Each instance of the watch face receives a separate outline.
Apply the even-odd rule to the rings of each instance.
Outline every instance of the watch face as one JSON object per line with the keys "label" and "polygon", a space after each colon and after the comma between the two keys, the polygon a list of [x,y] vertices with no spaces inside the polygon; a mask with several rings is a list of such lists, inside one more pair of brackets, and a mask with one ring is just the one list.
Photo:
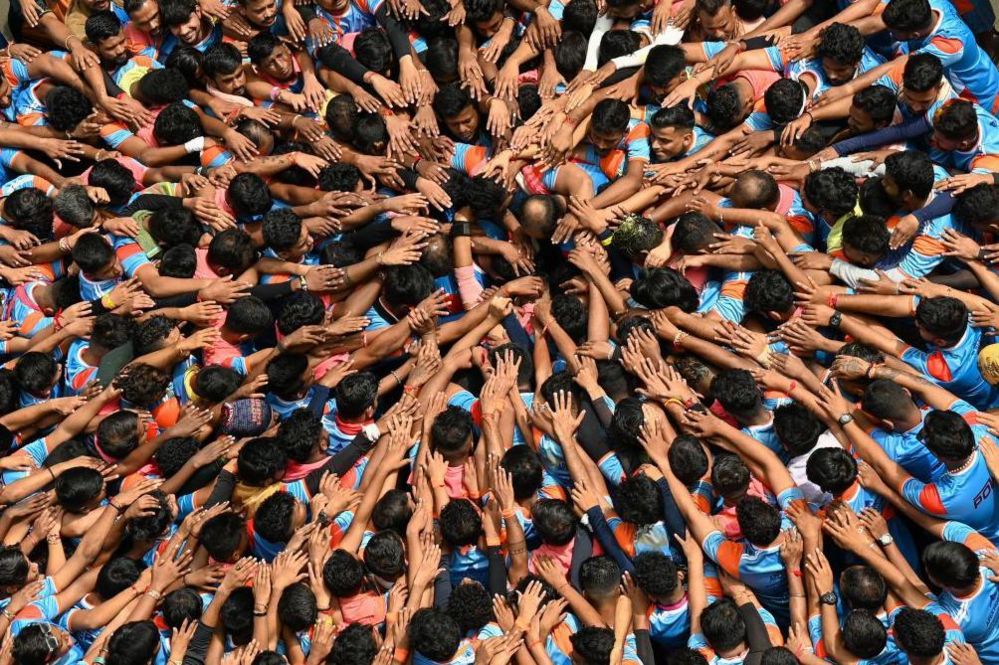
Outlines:
{"label": "watch face", "polygon": [[832,605],[836,605],[836,597],[834,593],[828,592],[820,596],[820,602],[824,604]]}

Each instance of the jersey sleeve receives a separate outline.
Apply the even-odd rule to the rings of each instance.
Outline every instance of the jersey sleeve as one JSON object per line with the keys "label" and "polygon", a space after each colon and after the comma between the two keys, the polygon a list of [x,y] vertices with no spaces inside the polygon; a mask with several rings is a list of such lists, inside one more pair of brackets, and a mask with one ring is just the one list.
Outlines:
{"label": "jersey sleeve", "polygon": [[714,561],[727,573],[735,577],[739,577],[741,557],[744,551],[744,544],[726,539],[720,531],[713,531],[703,540],[702,547],[709,558]]}
{"label": "jersey sleeve", "polygon": [[964,53],[964,44],[958,39],[941,35],[936,35],[928,43],[916,52],[923,53],[927,53],[937,56],[945,68],[951,66],[960,61]]}
{"label": "jersey sleeve", "polygon": [[937,485],[923,483],[916,479],[910,478],[902,487],[903,497],[910,503],[925,512],[932,515],[946,515],[947,511],[945,507]]}
{"label": "jersey sleeve", "polygon": [[937,381],[948,382],[953,379],[953,372],[942,352],[938,350],[932,353],[927,353],[913,347],[909,347],[903,353],[901,357],[903,361],[923,374],[931,377]]}

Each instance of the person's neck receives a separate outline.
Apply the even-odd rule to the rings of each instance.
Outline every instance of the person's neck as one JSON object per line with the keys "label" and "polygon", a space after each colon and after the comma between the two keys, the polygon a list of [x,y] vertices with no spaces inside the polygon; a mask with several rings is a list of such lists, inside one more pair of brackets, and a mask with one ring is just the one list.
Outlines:
{"label": "person's neck", "polygon": [[35,302],[42,310],[57,310],[54,294],[54,284],[36,283],[31,289],[29,295],[33,297]]}
{"label": "person's neck", "polygon": [[952,592],[953,596],[958,599],[965,599],[970,597],[977,593],[981,588],[983,586],[984,582],[981,576],[979,576],[975,583],[967,587]]}
{"label": "person's neck", "polygon": [[742,642],[734,648],[727,650],[716,650],[716,653],[723,658],[727,659],[737,657],[746,651],[747,647],[745,643]]}
{"label": "person's neck", "polygon": [[939,654],[931,657],[917,657],[907,654],[909,659],[910,665],[940,665],[945,662],[945,655],[943,651]]}
{"label": "person's neck", "polygon": [[898,431],[903,432],[908,431],[917,426],[922,422],[922,416],[919,410],[913,404],[913,407],[905,416],[895,423],[895,427]]}
{"label": "person's neck", "polygon": [[617,597],[612,596],[601,599],[590,598],[604,622],[609,626],[613,626],[616,612],[617,601]]}
{"label": "person's neck", "polygon": [[756,426],[770,424],[772,417],[769,412],[762,409],[751,416],[745,419],[746,425],[749,426]]}
{"label": "person's neck", "polygon": [[942,460],[949,473],[959,472],[965,470],[972,462],[974,456],[973,454],[960,461]]}
{"label": "person's neck", "polygon": [[81,357],[86,364],[93,367],[99,365],[102,359],[105,354],[104,350],[97,348],[92,344],[85,347],[81,352]]}
{"label": "person's neck", "polygon": [[223,340],[233,345],[237,345],[242,343],[242,335],[234,332],[230,330],[223,326],[220,330],[220,335]]}

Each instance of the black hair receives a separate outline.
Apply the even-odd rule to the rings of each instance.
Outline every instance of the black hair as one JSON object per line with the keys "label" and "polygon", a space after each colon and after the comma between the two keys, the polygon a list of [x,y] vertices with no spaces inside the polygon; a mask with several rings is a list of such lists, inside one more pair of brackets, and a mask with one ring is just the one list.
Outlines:
{"label": "black hair", "polygon": [[911,32],[921,30],[929,26],[933,19],[933,14],[928,0],[890,0],[882,13],[882,19],[889,30],[900,32]]}
{"label": "black hair", "polygon": [[254,336],[262,334],[273,327],[273,317],[270,310],[264,302],[255,296],[244,296],[234,301],[229,307],[225,321],[225,327],[236,333]]}
{"label": "black hair", "polygon": [[405,306],[414,307],[431,294],[434,288],[433,277],[426,268],[418,264],[403,266],[390,266],[384,270],[384,280],[382,296],[387,303],[394,306]]}
{"label": "black hair", "polygon": [[253,439],[246,443],[240,451],[237,458],[237,477],[250,486],[263,486],[272,483],[284,469],[286,465],[287,459],[282,449],[276,445],[274,439],[265,437]]}
{"label": "black hair", "polygon": [[136,182],[133,173],[127,168],[114,159],[106,159],[96,163],[92,168],[87,182],[91,186],[103,188],[108,195],[110,206],[122,206],[127,202],[136,188]]}
{"label": "black hair", "polygon": [[512,446],[504,454],[500,463],[503,469],[507,471],[511,476],[515,499],[524,500],[534,495],[541,486],[544,473],[544,469],[539,456],[530,446]]}
{"label": "black hair", "polygon": [[890,233],[883,218],[875,215],[865,214],[851,217],[844,222],[842,234],[844,244],[863,252],[868,253],[880,258],[887,255],[889,248]]}
{"label": "black hair", "polygon": [[781,523],[781,513],[777,508],[754,496],[746,496],[741,499],[736,506],[736,514],[738,523],[747,541],[758,547],[764,547],[769,545],[780,535]]}
{"label": "black hair", "polygon": [[276,438],[278,446],[283,450],[289,459],[301,463],[307,462],[311,456],[317,442],[324,431],[321,418],[310,410],[302,408],[294,411],[283,419],[280,423]]}
{"label": "black hair", "polygon": [[370,572],[384,579],[395,579],[404,574],[406,570],[406,551],[404,543],[401,537],[397,532],[389,530],[378,532],[372,535],[365,546],[364,553],[364,562]]}
{"label": "black hair", "polygon": [[768,114],[773,122],[778,125],[784,125],[795,119],[801,114],[805,100],[805,90],[802,84],[798,80],[782,78],[770,85],[764,94],[764,103]]}
{"label": "black hair", "polygon": [[952,99],[942,105],[933,120],[933,129],[948,139],[959,141],[965,141],[975,138],[979,132],[978,125],[978,117],[973,103],[963,99]]}
{"label": "black hair", "polygon": [[734,602],[729,598],[725,597],[714,601],[703,610],[700,619],[702,633],[709,644],[717,651],[725,651],[733,649],[745,641],[746,637],[746,628],[745,623]]}
{"label": "black hair", "polygon": [[153,106],[162,106],[183,100],[189,95],[190,87],[187,80],[182,72],[174,68],[150,69],[138,82],[138,96],[145,102]]}
{"label": "black hair", "polygon": [[351,164],[341,163],[335,163],[323,168],[319,173],[318,180],[319,187],[322,191],[351,192],[355,189],[361,178],[361,172],[357,167]]}
{"label": "black hair", "polygon": [[100,472],[95,469],[87,467],[76,467],[64,470],[56,479],[54,486],[57,502],[66,512],[75,514],[82,513],[86,505],[99,497],[104,487],[104,479]]}
{"label": "black hair", "polygon": [[939,655],[943,650],[946,637],[944,626],[939,618],[926,610],[903,607],[896,615],[892,626],[896,642],[907,655],[922,658],[931,658]]}
{"label": "black hair", "polygon": [[372,407],[377,399],[378,379],[372,372],[358,372],[344,378],[334,389],[334,397],[336,401],[338,414],[345,418],[352,419],[360,418],[366,410]]}
{"label": "black hair", "polygon": [[282,625],[296,632],[303,631],[314,625],[318,617],[318,609],[315,595],[307,583],[299,582],[291,585],[284,590],[278,602],[278,616]]}
{"label": "black hair", "polygon": [[28,560],[21,551],[18,545],[0,545],[0,585],[5,586],[24,586],[30,571],[30,566]]}
{"label": "black hair", "polygon": [[365,28],[354,40],[354,51],[356,60],[372,72],[387,72],[393,67],[395,60],[391,45],[385,32],[380,27]]}
{"label": "black hair", "polygon": [[682,213],[676,220],[671,240],[674,247],[686,254],[693,254],[707,248],[709,244],[715,241],[714,235],[722,230],[715,222],[699,212],[692,212]]}
{"label": "black hair", "polygon": [[716,132],[721,133],[733,128],[743,119],[743,104],[740,98],[737,86],[733,83],[727,83],[710,91],[707,100],[707,116]]}
{"label": "black hair", "polygon": [[203,134],[203,126],[196,112],[181,102],[174,102],[161,111],[154,122],[153,131],[154,136],[159,143],[166,146],[174,146],[181,145]]}
{"label": "black hair", "polygon": [[193,245],[181,244],[169,248],[161,255],[158,267],[159,274],[165,277],[186,278],[192,278],[196,272],[197,266],[197,256]]}
{"label": "black hair", "polygon": [[244,377],[237,370],[219,365],[207,365],[197,372],[193,384],[194,390],[199,397],[211,403],[221,403],[242,385]]}
{"label": "black hair", "polygon": [[925,153],[917,150],[906,150],[890,154],[885,161],[886,175],[893,179],[901,191],[910,191],[922,200],[928,197],[933,187],[934,180],[933,163]]}
{"label": "black hair", "polygon": [[619,486],[615,501],[615,508],[622,519],[639,527],[654,524],[662,519],[663,512],[662,499],[655,481],[642,473],[625,479]]}
{"label": "black hair", "polygon": [[570,638],[574,651],[574,655],[578,656],[588,665],[610,665],[610,655],[614,645],[614,634],[612,630],[606,627],[586,626],[574,634]]}
{"label": "black hair", "polygon": [[252,64],[259,65],[264,60],[271,55],[276,47],[280,45],[280,41],[269,31],[261,31],[247,42],[247,54]]}
{"label": "black hair", "polygon": [[814,483],[824,491],[837,495],[848,489],[856,480],[858,471],[856,461],[843,448],[835,448],[828,447],[815,450],[808,458],[806,466],[806,474],[809,481]]}
{"label": "black hair", "polygon": [[575,536],[579,520],[572,508],[567,502],[560,499],[545,498],[537,500],[532,509],[535,528],[544,543],[557,546],[569,544]]}
{"label": "black hair", "polygon": [[479,630],[495,619],[491,594],[481,583],[474,581],[465,581],[454,588],[449,596],[446,608],[446,612],[457,622],[463,634]]}
{"label": "black hair", "polygon": [[612,238],[611,246],[626,257],[634,261],[639,259],[643,254],[650,251],[661,244],[665,233],[660,226],[649,218],[635,214],[629,214],[621,219],[617,229]]}
{"label": "black hair", "polygon": [[136,413],[128,410],[121,410],[110,414],[100,422],[96,430],[95,439],[104,453],[117,460],[122,460],[138,447],[140,435],[144,435],[138,428],[138,417]]}
{"label": "black hair", "polygon": [[466,445],[473,432],[473,421],[471,415],[465,410],[456,406],[448,406],[437,416],[432,425],[430,433],[430,444],[432,450],[444,453],[460,453]]}
{"label": "black hair", "polygon": [[622,134],[626,131],[630,117],[629,106],[620,100],[607,98],[597,103],[591,117],[591,128],[604,134]]}
{"label": "black hair", "polygon": [[633,560],[635,581],[643,591],[650,595],[663,598],[673,594],[679,585],[678,570],[676,564],[670,557],[659,551],[651,551],[638,554]]}
{"label": "black hair", "polygon": [[791,457],[796,457],[806,453],[814,448],[819,437],[826,429],[822,422],[808,409],[798,402],[793,402],[777,407],[774,411],[773,421],[774,429],[778,439],[784,448]]}
{"label": "black hair", "polygon": [[230,636],[234,644],[239,645],[248,643],[252,638],[253,618],[252,614],[253,602],[253,590],[246,586],[236,589],[224,603],[221,610],[221,622],[225,632]]}
{"label": "black hair", "polygon": [[864,659],[873,659],[883,651],[887,643],[887,630],[879,618],[869,611],[865,610],[851,610],[845,617],[842,627],[843,644],[852,654]]}
{"label": "black hair", "polygon": [[866,565],[854,565],[845,569],[840,578],[840,589],[847,607],[854,609],[863,609],[875,612],[880,611],[887,598],[888,588],[884,579],[875,569]]}
{"label": "black hair", "polygon": [[641,39],[638,33],[628,29],[612,29],[603,34],[599,45],[597,59],[598,67],[615,58],[633,53],[641,47]]}
{"label": "black hair", "polygon": [[867,113],[875,125],[884,125],[890,123],[893,119],[897,103],[897,98],[894,92],[885,86],[881,85],[871,85],[857,93],[853,98],[853,104]]}
{"label": "black hair", "polygon": [[851,25],[835,22],[824,30],[817,46],[816,53],[819,58],[827,58],[840,65],[855,65],[860,62],[865,47],[863,37],[857,28]]}
{"label": "black hair", "polygon": [[619,590],[622,571],[619,565],[609,556],[604,555],[600,556],[593,556],[583,561],[579,570],[579,588],[589,596],[601,598],[611,596]]}
{"label": "black hair", "polygon": [[649,50],[644,68],[644,79],[647,84],[658,87],[665,87],[685,69],[685,58],[683,50],[677,45],[658,45]]}
{"label": "black hair", "polygon": [[376,154],[384,151],[378,147],[379,143],[387,143],[389,137],[384,119],[379,114],[363,112],[359,114],[354,124],[354,143],[358,150],[366,154]]}
{"label": "black hair", "polygon": [[563,26],[563,38],[566,32],[574,31],[588,37],[594,28],[598,14],[598,10],[594,0],[570,0],[564,7],[562,20]]}
{"label": "black hair", "polygon": [[960,193],[955,198],[955,204],[952,212],[956,220],[962,224],[970,226],[982,226],[993,222],[999,214],[999,189],[995,185],[983,183]]}
{"label": "black hair", "polygon": [[160,609],[166,625],[172,628],[179,628],[185,620],[192,622],[199,620],[203,612],[204,606],[202,599],[196,590],[190,587],[182,587],[171,592],[164,597]]}
{"label": "black hair", "polygon": [[285,543],[291,538],[294,526],[293,519],[294,510],[297,500],[289,493],[285,491],[278,491],[267,497],[259,506],[254,514],[253,520],[254,530],[270,543]]}
{"label": "black hair", "polygon": [[962,543],[954,542],[936,542],[931,544],[923,551],[922,558],[923,565],[934,583],[953,589],[964,589],[976,584],[980,577],[979,560],[975,552]]}
{"label": "black hair", "polygon": [[712,384],[712,392],[728,413],[738,418],[748,418],[756,414],[761,407],[761,394],[751,374],[743,369],[725,369],[718,373]]}
{"label": "black hair", "polygon": [[89,233],[81,236],[73,247],[72,254],[73,259],[83,273],[93,274],[102,270],[114,260],[114,252],[110,244],[103,235],[95,233]]}
{"label": "black hair", "polygon": [[71,87],[59,85],[52,88],[45,96],[46,116],[51,127],[60,132],[67,132],[73,129],[93,112],[93,107],[90,101],[79,91]]}
{"label": "black hair", "polygon": [[200,543],[213,558],[218,561],[228,561],[232,558],[242,541],[245,530],[245,523],[243,517],[228,510],[208,520],[203,525]]}
{"label": "black hair", "polygon": [[121,391],[121,395],[124,400],[143,408],[151,408],[159,404],[163,399],[170,384],[170,375],[155,366],[144,363],[137,363],[129,366],[128,372],[118,376],[115,383]]}
{"label": "black hair", "polygon": [[379,650],[370,627],[362,624],[352,623],[339,632],[326,662],[330,665],[370,665]]}
{"label": "black hair", "polygon": [[209,78],[213,78],[219,75],[227,75],[235,72],[242,67],[242,57],[237,48],[230,43],[218,43],[208,48],[204,53],[204,58],[202,66],[204,75]]}
{"label": "black hair", "polygon": [[148,662],[151,656],[155,654],[160,645],[160,633],[153,620],[142,620],[125,623],[112,634],[107,646],[106,662],[110,665],[137,665]]}
{"label": "black hair", "polygon": [[233,275],[240,275],[255,263],[257,258],[252,239],[244,230],[233,228],[218,232],[209,244],[207,257],[210,263],[214,263],[226,269]]}
{"label": "black hair", "polygon": [[61,189],[52,200],[51,205],[53,212],[63,221],[77,228],[87,228],[93,223],[96,209],[85,188],[80,185],[67,185]]}
{"label": "black hair", "polygon": [[176,474],[199,449],[198,441],[190,437],[175,437],[165,440],[152,457],[164,478],[169,478]]}
{"label": "black hair", "polygon": [[135,560],[125,557],[117,557],[112,559],[100,568],[95,585],[95,589],[100,597],[104,600],[110,599],[136,582],[141,574],[141,568]]}
{"label": "black hair", "polygon": [[468,499],[456,499],[449,502],[440,512],[439,521],[442,539],[449,546],[453,548],[476,544],[482,532],[482,523],[480,514],[474,505]]}
{"label": "black hair", "polygon": [[655,268],[647,271],[633,282],[630,288],[630,294],[635,301],[649,309],[659,309],[672,306],[676,306],[685,312],[691,313],[697,309],[699,302],[699,298],[696,290],[685,277],[675,270],[668,268]]}
{"label": "black hair", "polygon": [[162,0],[159,2],[161,19],[167,27],[179,25],[185,23],[195,11],[196,5],[196,0]]}
{"label": "black hair", "polygon": [[832,167],[810,173],[805,179],[803,189],[808,201],[821,211],[827,211],[838,217],[853,211],[857,201],[858,189],[855,178],[840,167]]}
{"label": "black hair", "polygon": [[378,531],[392,530],[404,536],[407,525],[413,514],[413,510],[409,502],[409,494],[403,490],[394,488],[385,492],[376,503],[372,513],[372,523]]}
{"label": "black hair", "polygon": [[708,473],[709,467],[708,456],[700,442],[695,437],[688,435],[680,435],[675,439],[667,453],[667,458],[671,469],[680,481],[686,485],[691,486]]}
{"label": "black hair", "polygon": [[695,117],[692,110],[685,104],[681,103],[673,106],[660,108],[651,118],[651,126],[655,129],[664,129],[670,127],[687,130],[693,130],[695,123]]}
{"label": "black hair", "polygon": [[364,568],[362,563],[350,553],[344,550],[337,549],[333,551],[324,565],[322,573],[324,582],[334,596],[340,598],[354,596],[361,587],[364,575]]}
{"label": "black hair", "polygon": [[975,450],[975,437],[969,425],[960,414],[954,412],[935,409],[931,411],[925,416],[923,428],[917,436],[934,455],[942,460],[957,462],[967,459]]}
{"label": "black hair", "polygon": [[271,209],[264,215],[262,230],[264,241],[268,246],[276,251],[285,251],[291,249],[298,243],[301,236],[302,219],[288,208]]}
{"label": "black hair", "polygon": [[185,44],[179,46],[171,52],[166,61],[166,68],[175,70],[181,73],[190,88],[195,88],[201,85],[199,78],[200,70],[204,57],[202,53],[193,47]]}
{"label": "black hair", "polygon": [[121,30],[121,22],[114,13],[108,10],[93,12],[85,21],[84,31],[88,41],[95,45],[104,40],[116,36]]}
{"label": "black hair", "polygon": [[255,217],[267,213],[273,205],[273,200],[266,182],[259,175],[252,173],[240,173],[231,180],[227,189],[227,198],[237,215],[248,217]]}
{"label": "black hair", "polygon": [[915,53],[910,55],[903,69],[903,89],[915,92],[927,92],[942,84],[944,74],[944,68],[940,59],[932,53]]}
{"label": "black hair", "polygon": [[277,329],[283,335],[288,335],[300,328],[307,325],[317,325],[323,323],[325,316],[325,310],[322,300],[315,295],[305,291],[300,291],[291,295],[285,302],[280,311],[277,321]]}
{"label": "black hair", "polygon": [[923,298],[917,306],[915,320],[921,327],[950,344],[956,343],[963,336],[968,324],[968,311],[966,305],[961,301],[955,298],[944,296],[933,298]]}
{"label": "black hair", "polygon": [[457,650],[461,641],[462,634],[458,622],[444,610],[433,608],[423,608],[414,613],[410,622],[408,632],[409,640],[413,649],[423,656],[433,661],[446,662],[452,658]]}

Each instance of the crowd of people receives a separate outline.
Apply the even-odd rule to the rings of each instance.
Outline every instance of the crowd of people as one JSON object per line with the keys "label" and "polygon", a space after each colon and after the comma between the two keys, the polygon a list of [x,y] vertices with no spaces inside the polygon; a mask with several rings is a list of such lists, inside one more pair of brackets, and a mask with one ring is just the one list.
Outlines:
{"label": "crowd of people", "polygon": [[999,665],[999,236],[999,41],[985,0],[11,0],[0,71],[0,665]]}

